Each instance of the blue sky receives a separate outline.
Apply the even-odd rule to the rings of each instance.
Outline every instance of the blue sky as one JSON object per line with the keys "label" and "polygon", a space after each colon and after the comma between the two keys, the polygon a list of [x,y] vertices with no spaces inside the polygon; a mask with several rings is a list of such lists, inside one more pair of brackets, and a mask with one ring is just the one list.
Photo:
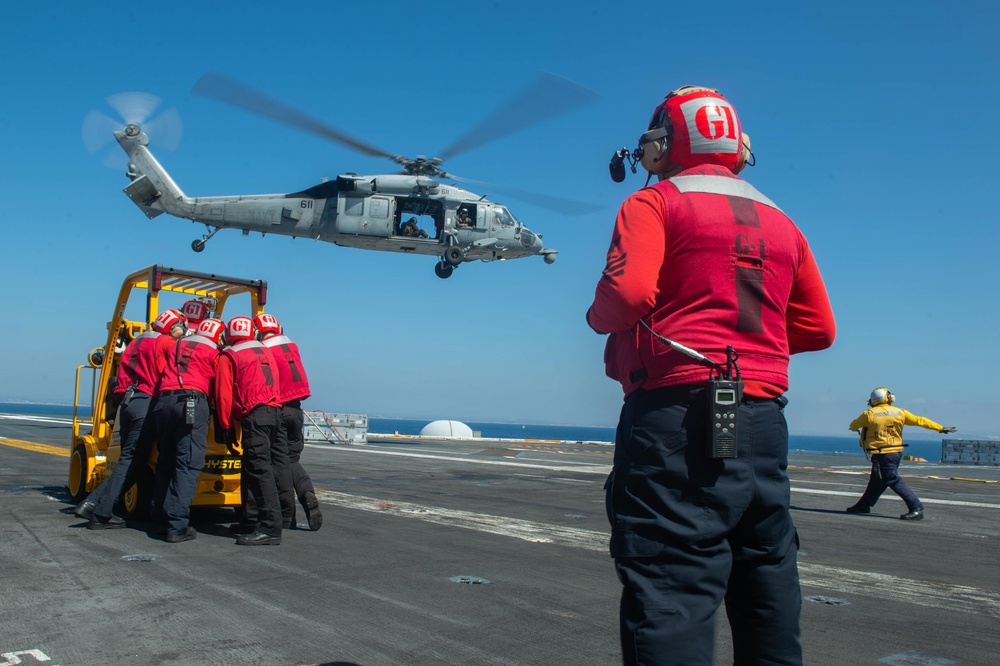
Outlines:
{"label": "blue sky", "polygon": [[[313,382],[311,408],[378,416],[614,426],[621,405],[620,387],[603,376],[603,340],[583,322],[604,262],[617,205],[645,181],[639,174],[614,185],[606,169],[612,151],[633,144],[665,92],[687,83],[717,87],[734,104],[752,141],[758,164],[743,174],[793,218],[809,239],[831,295],[840,334],[832,350],[792,358],[788,418],[792,433],[843,435],[873,387],[887,384],[903,407],[975,436],[1000,435],[998,390],[987,388],[1000,374],[996,296],[998,157],[1000,146],[995,119],[1000,97],[995,30],[1000,14],[995,3],[868,2],[808,3],[621,3],[517,2],[482,3],[188,3],[154,4],[8,3],[0,11],[0,56],[5,74],[0,106],[1,276],[8,356],[1,369],[0,400],[71,401],[75,368],[102,339],[123,277],[153,263],[269,280],[269,309],[299,343]],[[221,231],[200,255],[189,248],[205,227],[163,215],[150,222],[123,194],[124,170],[104,166],[105,152],[88,152],[80,135],[84,117],[93,109],[113,114],[106,97],[132,90],[154,94],[183,118],[183,138],[173,151],[149,146],[185,192],[191,196],[294,192],[344,172],[391,173],[395,166],[190,92],[206,71],[221,71],[373,145],[404,155],[434,155],[547,70],[596,91],[596,102],[456,157],[445,168],[463,177],[597,204],[603,210],[583,216],[564,215],[472,186],[503,204],[561,254],[551,267],[538,258],[462,266],[449,281],[435,278],[432,259],[343,248],[313,241]]]}

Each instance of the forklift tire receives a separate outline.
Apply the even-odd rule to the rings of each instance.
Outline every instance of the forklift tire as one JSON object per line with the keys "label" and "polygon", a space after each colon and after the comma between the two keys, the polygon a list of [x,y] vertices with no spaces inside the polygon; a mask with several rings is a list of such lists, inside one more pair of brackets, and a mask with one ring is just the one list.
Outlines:
{"label": "forklift tire", "polygon": [[127,519],[144,520],[148,519],[155,482],[155,473],[146,465],[139,473],[137,481],[123,494],[122,502]]}
{"label": "forklift tire", "polygon": [[87,487],[87,483],[89,479],[88,460],[87,450],[85,444],[78,444],[71,453],[69,483],[68,487],[71,499],[73,503],[80,503],[88,494]]}

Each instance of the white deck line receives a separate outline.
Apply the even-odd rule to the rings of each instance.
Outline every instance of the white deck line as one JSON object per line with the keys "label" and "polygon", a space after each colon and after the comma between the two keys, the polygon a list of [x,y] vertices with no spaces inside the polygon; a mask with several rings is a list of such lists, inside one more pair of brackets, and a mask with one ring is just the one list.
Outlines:
{"label": "white deck line", "polygon": [[[444,526],[466,529],[542,544],[550,544],[607,553],[609,535],[603,532],[426,505],[318,490],[317,497],[323,502],[345,508],[417,520]],[[803,587],[816,587],[841,593],[882,599],[886,598],[951,611],[987,615],[1000,618],[1000,594],[979,588],[910,579],[892,575],[835,567],[799,561],[800,580]]]}

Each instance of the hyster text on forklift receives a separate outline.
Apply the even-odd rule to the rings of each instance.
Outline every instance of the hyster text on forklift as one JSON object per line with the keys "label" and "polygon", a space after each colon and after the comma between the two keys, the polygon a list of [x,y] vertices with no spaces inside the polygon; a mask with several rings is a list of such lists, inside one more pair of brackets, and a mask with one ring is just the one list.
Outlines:
{"label": "hyster text on forklift", "polygon": [[[76,371],[73,422],[68,487],[73,501],[78,503],[109,476],[120,456],[115,381],[122,352],[130,341],[148,329],[163,309],[181,309],[183,301],[196,299],[205,303],[211,317],[222,319],[242,314],[252,317],[263,312],[267,293],[267,281],[236,278],[154,265],[134,272],[125,279],[116,302],[104,346],[93,349],[88,356],[88,364],[79,366]],[[241,505],[240,484],[239,429],[237,425],[235,453],[230,453],[214,414],[209,423],[207,452],[192,506],[237,507]],[[153,494],[157,452],[154,444],[147,463],[134,484],[124,494],[124,508],[129,517],[145,517]],[[89,409],[81,392],[89,382]]]}

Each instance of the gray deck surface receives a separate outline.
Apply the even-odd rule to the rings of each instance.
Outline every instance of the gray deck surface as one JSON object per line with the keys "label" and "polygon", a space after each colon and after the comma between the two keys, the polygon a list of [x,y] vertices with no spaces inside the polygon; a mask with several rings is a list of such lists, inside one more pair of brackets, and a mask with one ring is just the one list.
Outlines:
{"label": "gray deck surface", "polygon": [[[66,489],[69,457],[20,447],[14,440],[60,446],[68,456],[69,424],[63,417],[0,417],[0,477],[0,664],[97,665],[151,664],[594,665],[620,664],[617,630],[618,585],[606,550],[608,531],[601,489],[611,461],[611,447],[545,443],[478,446],[472,443],[409,442],[307,447],[302,459],[319,492],[325,523],[320,531],[287,530],[279,547],[237,547],[227,532],[231,511],[196,511],[197,540],[168,545],[139,524],[123,530],[91,531],[72,512]],[[889,492],[868,517],[842,513],[863,491],[868,467],[864,457],[794,454],[790,457],[793,513],[801,537],[800,566],[803,597],[802,637],[807,665],[996,665],[1000,636],[1000,468],[904,463],[902,473],[927,506],[925,521],[900,522],[904,504]],[[718,625],[717,664],[733,663],[723,614]]]}

